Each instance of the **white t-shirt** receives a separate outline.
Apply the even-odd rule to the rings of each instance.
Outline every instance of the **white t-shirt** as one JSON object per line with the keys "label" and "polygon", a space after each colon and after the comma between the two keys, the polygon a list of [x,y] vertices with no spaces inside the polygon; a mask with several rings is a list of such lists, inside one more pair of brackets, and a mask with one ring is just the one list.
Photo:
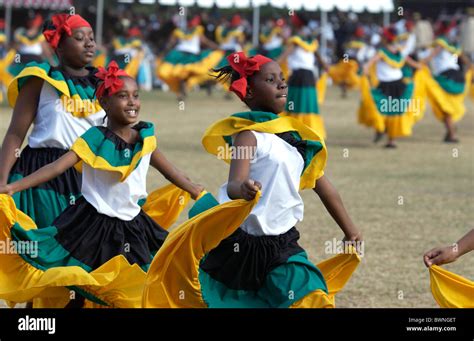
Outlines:
{"label": "white t-shirt", "polygon": [[62,103],[56,89],[44,80],[41,91],[33,129],[28,139],[28,145],[32,148],[51,148],[70,149],[76,139],[92,127],[103,125],[103,119],[106,113],[102,110],[85,118],[76,117],[64,110]]}
{"label": "white t-shirt", "polygon": [[[300,177],[304,167],[303,158],[295,148],[274,134],[264,133],[252,131],[257,140],[256,154],[250,165],[250,171],[249,178],[262,183],[262,195],[259,201],[241,227],[247,233],[258,236],[265,235],[279,235],[285,233],[298,223],[303,220],[304,204],[299,193]],[[223,203],[231,200],[227,194],[227,182],[219,189],[218,202]]]}

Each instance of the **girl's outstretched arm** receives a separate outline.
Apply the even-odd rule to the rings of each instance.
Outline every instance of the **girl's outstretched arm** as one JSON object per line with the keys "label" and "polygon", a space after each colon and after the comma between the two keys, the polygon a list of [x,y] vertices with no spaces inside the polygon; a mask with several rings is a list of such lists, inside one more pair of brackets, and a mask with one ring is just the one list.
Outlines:
{"label": "girl's outstretched arm", "polygon": [[204,189],[204,187],[200,185],[193,183],[184,173],[174,166],[171,162],[167,160],[163,153],[157,148],[152,154],[150,164],[161,173],[162,173],[165,178],[177,186],[186,191],[190,193],[193,199],[196,199],[199,195]]}
{"label": "girl's outstretched arm", "polygon": [[290,54],[294,51],[296,45],[292,44],[288,46],[287,46],[283,53],[280,55],[276,61],[277,61],[277,63],[281,64],[286,61],[286,60]]}
{"label": "girl's outstretched arm", "polygon": [[438,247],[433,249],[429,251],[424,254],[424,262],[427,267],[429,267],[432,265],[440,265],[450,263],[454,261],[463,255],[469,252],[474,250],[474,228],[465,235],[455,244],[444,247]]}
{"label": "girl's outstretched arm", "polygon": [[317,193],[327,210],[345,234],[345,240],[352,241],[362,241],[362,234],[355,226],[349,216],[343,204],[341,197],[335,188],[330,182],[326,176],[323,176],[317,180],[317,186],[313,189]]}
{"label": "girl's outstretched arm", "polygon": [[33,173],[26,177],[20,180],[10,184],[6,185],[0,185],[0,193],[5,193],[11,195],[17,192],[37,186],[50,180],[58,176],[63,173],[68,169],[75,165],[80,159],[75,152],[69,151],[64,155],[54,162],[47,165],[39,169]]}
{"label": "girl's outstretched arm", "polygon": [[363,70],[364,75],[369,75],[370,68],[371,68],[373,64],[380,60],[380,58],[381,58],[379,54],[376,54],[364,65]]}

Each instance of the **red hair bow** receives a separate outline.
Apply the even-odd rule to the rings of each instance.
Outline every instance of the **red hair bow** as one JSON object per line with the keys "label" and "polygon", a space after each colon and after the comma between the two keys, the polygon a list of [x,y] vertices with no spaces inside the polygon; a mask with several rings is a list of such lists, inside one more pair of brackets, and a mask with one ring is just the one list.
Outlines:
{"label": "red hair bow", "polygon": [[104,96],[106,92],[111,95],[115,93],[121,89],[124,83],[122,79],[118,78],[121,76],[129,76],[124,70],[120,69],[115,61],[111,61],[107,69],[99,66],[99,71],[94,75],[103,81],[99,86],[96,91],[96,97],[100,98]]}
{"label": "red hair bow", "polygon": [[238,95],[241,100],[245,98],[247,91],[247,84],[248,86],[247,78],[252,75],[256,72],[259,71],[261,66],[273,60],[261,55],[257,55],[253,57],[247,58],[243,52],[238,52],[232,54],[227,57],[227,61],[228,61],[233,70],[237,71],[241,77],[241,78],[233,82],[230,87],[230,91],[232,91]]}
{"label": "red hair bow", "polygon": [[54,49],[56,49],[61,39],[64,34],[71,36],[72,34],[72,30],[81,27],[91,27],[89,23],[79,15],[57,14],[51,18],[52,24],[51,26],[46,28],[43,34],[46,40],[50,45]]}

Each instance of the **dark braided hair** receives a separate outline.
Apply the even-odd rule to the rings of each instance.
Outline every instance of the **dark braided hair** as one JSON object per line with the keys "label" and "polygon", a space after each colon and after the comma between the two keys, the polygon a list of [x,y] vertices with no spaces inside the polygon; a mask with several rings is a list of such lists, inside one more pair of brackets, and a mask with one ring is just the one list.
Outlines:
{"label": "dark braided hair", "polygon": [[240,74],[236,71],[229,65],[216,69],[212,69],[212,73],[211,76],[213,76],[218,81],[222,83],[231,83],[239,79],[240,79]]}

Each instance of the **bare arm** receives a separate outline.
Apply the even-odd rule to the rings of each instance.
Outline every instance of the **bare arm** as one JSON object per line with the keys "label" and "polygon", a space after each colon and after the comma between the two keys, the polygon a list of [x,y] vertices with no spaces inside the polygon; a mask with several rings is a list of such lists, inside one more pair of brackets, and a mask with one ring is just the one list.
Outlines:
{"label": "bare arm", "polygon": [[200,41],[202,45],[214,50],[219,49],[219,46],[214,42],[205,36],[203,35],[200,36]]}
{"label": "bare arm", "polygon": [[73,166],[80,160],[76,153],[72,151],[70,151],[64,155],[54,162],[47,165],[41,168],[35,172],[24,178],[11,184],[0,186],[0,193],[5,193],[12,194],[37,186],[50,180],[60,175]]}
{"label": "bare arm", "polygon": [[10,124],[2,144],[2,148],[0,154],[0,185],[4,185],[7,183],[9,174],[16,160],[21,147],[27,133],[36,115],[41,87],[43,83],[41,79],[34,77],[27,81],[22,88],[18,96],[13,112]]}
{"label": "bare arm", "polygon": [[363,70],[365,75],[368,75],[369,73],[370,68],[378,61],[379,61],[381,57],[380,58],[379,54],[376,54],[365,64]]}
{"label": "bare arm", "polygon": [[[250,165],[251,158],[242,158],[240,156],[231,160],[227,190],[228,198],[235,199],[239,199],[252,200],[255,196],[259,189],[261,189],[261,184],[253,179],[249,179]],[[237,135],[234,141],[234,147],[238,150],[245,150],[245,148],[249,148],[250,153],[243,153],[247,156],[253,155],[257,144],[255,136],[249,131],[243,131]]]}
{"label": "bare arm", "polygon": [[442,51],[442,47],[440,46],[436,46],[431,52],[429,56],[425,58],[420,62],[422,62],[426,64],[428,63],[437,55]]}
{"label": "bare arm", "polygon": [[349,216],[343,204],[341,197],[335,188],[330,182],[326,176],[324,176],[317,180],[317,186],[313,189],[318,195],[329,213],[339,226],[344,233],[346,240],[355,241],[361,241],[362,237],[361,233],[355,226]]}
{"label": "bare arm", "polygon": [[459,59],[466,65],[466,69],[468,69],[472,65],[471,61],[468,56],[464,53],[462,53],[459,55]]}
{"label": "bare arm", "polygon": [[323,59],[318,51],[316,51],[315,54],[316,58],[318,62],[325,71],[327,71],[329,70],[329,66],[328,65]]}
{"label": "bare arm", "polygon": [[407,56],[406,59],[406,63],[412,67],[416,69],[418,69],[422,67],[422,64],[416,61],[409,56]]}
{"label": "bare arm", "polygon": [[190,193],[193,199],[197,198],[204,188],[203,186],[193,183],[184,173],[174,166],[171,162],[167,160],[163,153],[157,148],[152,154],[150,164],[161,173],[162,173],[165,178],[177,186],[186,191]]}
{"label": "bare arm", "polygon": [[278,57],[277,61],[279,64],[283,63],[294,50],[295,46],[292,44],[286,48],[282,54]]}

